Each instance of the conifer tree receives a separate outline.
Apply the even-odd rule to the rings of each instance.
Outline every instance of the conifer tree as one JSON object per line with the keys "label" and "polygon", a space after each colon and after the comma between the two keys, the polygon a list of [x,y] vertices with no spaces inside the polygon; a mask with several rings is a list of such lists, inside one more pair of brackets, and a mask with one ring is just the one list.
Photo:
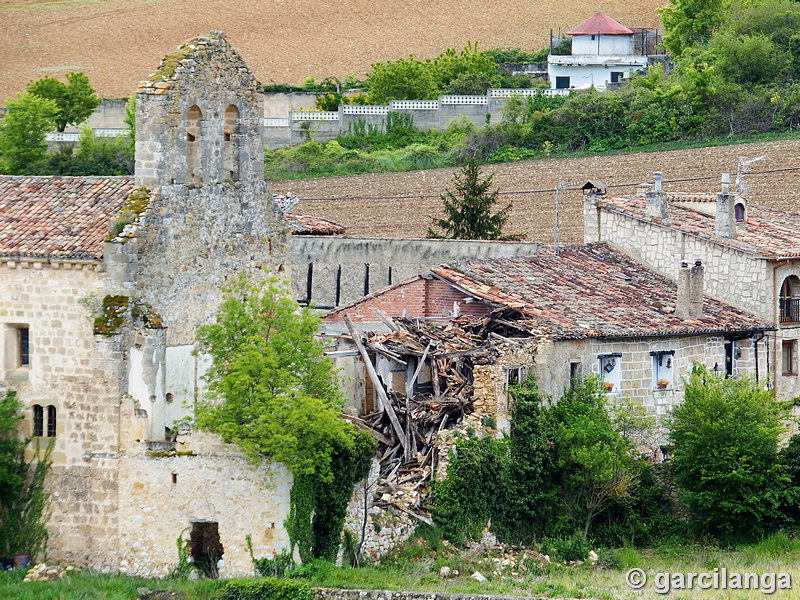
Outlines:
{"label": "conifer tree", "polygon": [[428,237],[440,239],[505,240],[517,240],[522,238],[522,234],[504,235],[503,230],[512,207],[510,203],[493,213],[493,208],[497,201],[499,190],[491,190],[493,175],[482,178],[480,166],[473,154],[462,169],[454,174],[453,179],[454,190],[441,195],[444,206],[445,217],[433,220],[433,227],[441,229],[443,233],[436,232],[432,227],[428,227]]}

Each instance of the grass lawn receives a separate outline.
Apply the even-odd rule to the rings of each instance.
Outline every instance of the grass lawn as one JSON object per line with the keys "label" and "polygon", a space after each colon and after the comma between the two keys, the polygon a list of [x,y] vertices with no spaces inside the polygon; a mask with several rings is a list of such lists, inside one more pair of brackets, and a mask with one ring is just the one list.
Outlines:
{"label": "grass lawn", "polygon": [[[627,549],[599,550],[600,559],[597,565],[565,566],[553,564],[541,569],[531,562],[526,563],[526,571],[518,564],[501,569],[491,554],[474,559],[463,558],[458,552],[440,548],[437,553],[422,541],[413,542],[387,560],[387,564],[361,568],[337,568],[322,562],[300,567],[294,575],[312,586],[319,587],[451,592],[563,598],[706,600],[747,600],[764,598],[787,599],[800,597],[800,540],[778,534],[758,544],[735,550],[727,550],[696,545],[673,546],[644,550]],[[178,580],[156,580],[88,572],[74,573],[57,582],[23,582],[24,572],[0,572],[0,598],[7,600],[134,600],[137,587],[166,588],[184,591],[188,600],[209,600],[225,586],[225,580],[182,581]],[[690,573],[709,573],[713,577],[716,568],[719,578],[726,568],[729,580],[733,573],[788,573],[795,591],[777,589],[771,594],[759,589],[698,589],[695,581],[694,589],[656,588],[656,573],[682,574],[687,580]],[[631,589],[626,582],[626,573],[633,568],[642,569],[648,576],[647,584],[640,590]],[[440,578],[438,574],[442,565],[461,572],[458,577]],[[488,578],[481,583],[468,577],[477,570]],[[770,581],[758,579],[759,587]]]}

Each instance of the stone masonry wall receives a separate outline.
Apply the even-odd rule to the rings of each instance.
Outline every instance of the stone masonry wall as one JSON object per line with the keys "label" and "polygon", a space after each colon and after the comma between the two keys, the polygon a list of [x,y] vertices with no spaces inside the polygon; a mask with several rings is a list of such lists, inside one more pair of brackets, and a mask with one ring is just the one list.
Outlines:
{"label": "stone masonry wall", "polygon": [[309,236],[293,236],[291,243],[291,269],[294,294],[298,300],[312,303],[319,308],[329,308],[345,305],[363,296],[427,271],[430,267],[455,260],[509,256],[523,256],[535,254],[539,247],[539,243],[447,240],[354,238],[340,238]]}
{"label": "stone masonry wall", "polygon": [[263,96],[258,82],[241,57],[219,32],[213,32],[210,36],[190,41],[165,58],[159,70],[138,87],[136,113],[136,185],[152,186],[176,183],[193,185],[228,180],[252,181],[263,178],[263,142],[261,128],[263,113]]}
{"label": "stone masonry wall", "polygon": [[[21,430],[28,436],[33,434],[32,405],[44,406],[44,437],[38,439],[42,447],[54,439],[53,464],[47,483],[52,491],[48,549],[52,561],[79,562],[99,568],[113,568],[117,536],[115,459],[118,449],[119,390],[116,382],[114,361],[119,355],[103,340],[95,340],[92,334],[92,308],[98,301],[102,288],[102,266],[93,261],[4,261],[0,267],[4,284],[0,289],[0,319],[4,337],[13,332],[13,325],[28,325],[30,340],[30,367],[3,371],[2,386],[17,390],[26,411]],[[47,437],[48,406],[56,407],[56,437]],[[10,356],[3,356],[5,366]]]}
{"label": "stone masonry wall", "polygon": [[119,520],[126,525],[120,528],[119,569],[123,572],[145,576],[166,576],[178,566],[178,556],[176,544],[179,536],[188,541],[193,522],[216,522],[224,552],[219,568],[221,577],[245,577],[253,575],[253,567],[245,537],[250,534],[255,557],[271,556],[288,547],[289,543],[283,523],[288,515],[291,476],[282,465],[274,464],[256,468],[245,461],[235,447],[221,443],[212,435],[195,432],[178,435],[178,456],[165,456],[143,451],[127,455],[120,463],[120,491]]}
{"label": "stone masonry wall", "polygon": [[138,267],[137,294],[161,316],[167,328],[167,346],[194,344],[194,333],[198,325],[211,321],[221,303],[221,288],[240,274],[270,272],[280,277],[288,277],[285,266],[289,258],[289,233],[263,182],[264,181],[210,184],[194,188],[178,185],[161,187],[158,196],[148,209],[138,233]]}

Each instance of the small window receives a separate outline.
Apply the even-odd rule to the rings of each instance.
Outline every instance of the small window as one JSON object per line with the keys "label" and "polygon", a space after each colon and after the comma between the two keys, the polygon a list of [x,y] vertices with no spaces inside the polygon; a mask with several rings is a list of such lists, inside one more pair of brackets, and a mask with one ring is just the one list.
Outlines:
{"label": "small window", "polygon": [[782,343],[782,374],[785,376],[789,376],[796,375],[795,358],[795,348],[796,340],[784,340]]}
{"label": "small window", "polygon": [[796,323],[800,322],[800,297],[796,297],[800,290],[800,278],[793,275],[786,278],[782,284],[779,297],[779,323]]}
{"label": "small window", "polygon": [[17,327],[18,340],[19,366],[29,366],[30,362],[29,327]]}
{"label": "small window", "polygon": [[735,204],[734,210],[735,214],[735,221],[738,223],[742,223],[746,222],[746,214],[745,207],[744,203],[740,202]]}
{"label": "small window", "polygon": [[44,434],[44,411],[42,406],[38,405],[34,405],[32,408],[33,414],[33,431],[32,433],[33,437],[42,437]]}
{"label": "small window", "polygon": [[526,378],[528,374],[528,370],[527,367],[519,366],[505,367],[506,375],[506,389],[513,385],[523,382]]}
{"label": "small window", "polygon": [[610,82],[613,83],[618,83],[622,81],[624,77],[624,72],[616,72],[612,71],[611,73],[610,71]]}
{"label": "small window", "polygon": [[47,412],[47,437],[55,437],[56,435],[57,416],[56,415],[56,407],[49,404]]}
{"label": "small window", "polygon": [[24,324],[6,324],[3,329],[3,345],[4,353],[3,366],[5,371],[13,377],[27,377],[27,369],[30,365],[31,361],[31,354],[30,333],[28,325]]}
{"label": "small window", "polygon": [[598,356],[600,377],[601,377],[602,385],[606,393],[617,393],[620,391],[621,375],[621,354],[616,353],[614,354],[602,355]]}
{"label": "small window", "polygon": [[570,378],[570,387],[571,387],[582,382],[582,376],[581,361],[574,360],[570,362],[569,368],[570,370],[569,374]]}
{"label": "small window", "polygon": [[674,384],[674,351],[659,351],[655,352],[651,352],[653,366],[652,371],[653,380],[652,385],[654,389],[671,389]]}
{"label": "small window", "polygon": [[555,78],[556,84],[556,89],[568,89],[570,86],[570,76],[558,76]]}

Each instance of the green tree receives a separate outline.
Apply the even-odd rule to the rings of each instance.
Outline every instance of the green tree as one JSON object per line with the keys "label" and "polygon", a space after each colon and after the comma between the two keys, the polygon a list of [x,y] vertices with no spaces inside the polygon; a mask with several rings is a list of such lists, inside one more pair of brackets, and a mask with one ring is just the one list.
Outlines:
{"label": "green tree", "polygon": [[0,171],[10,174],[27,174],[36,173],[44,163],[47,155],[46,133],[54,128],[57,107],[53,101],[29,94],[21,94],[15,99],[6,100],[7,111],[0,121]]}
{"label": "green tree", "polygon": [[433,226],[442,230],[442,234],[438,233],[432,228],[428,227],[428,238],[488,240],[515,240],[523,238],[520,234],[504,235],[503,230],[512,208],[512,202],[492,213],[498,198],[499,190],[492,190],[493,175],[482,178],[480,166],[473,154],[465,166],[453,176],[454,191],[448,191],[441,196],[445,217],[433,220]]}
{"label": "green tree", "polygon": [[26,463],[24,455],[29,440],[19,437],[18,425],[22,417],[22,407],[14,391],[8,391],[0,399],[0,556],[8,557],[20,552],[34,554],[43,549],[47,537],[46,524],[49,494],[43,484],[51,464],[52,442],[41,454],[36,447],[37,460],[33,463]]}
{"label": "green tree", "polygon": [[[478,50],[478,42],[468,43],[459,53],[454,49],[448,49],[432,61],[433,69],[440,90],[458,89],[465,87],[468,81],[481,82],[481,91],[475,92],[447,92],[451,93],[473,93],[484,94],[489,87],[496,86],[500,80],[498,65],[492,56],[486,52]],[[482,87],[485,82],[486,87]]]}
{"label": "green tree", "polygon": [[773,394],[751,378],[722,378],[697,364],[686,382],[684,402],[673,409],[669,422],[674,474],[684,502],[692,513],[692,519],[705,531],[723,535],[758,534],[782,519],[779,509],[784,500],[788,478],[785,467],[778,459],[778,442],[785,429],[785,409],[774,400]]}
{"label": "green tree", "polygon": [[725,79],[741,85],[750,84],[776,83],[785,81],[792,67],[792,56],[789,50],[782,49],[767,35],[759,33],[739,35],[726,31],[714,35],[708,43],[709,53],[713,58],[709,61]]}
{"label": "green tree", "polygon": [[27,89],[28,93],[54,101],[58,109],[55,120],[57,131],[63,132],[67,125],[72,124],[77,125],[89,117],[100,102],[89,82],[88,77],[79,71],[67,74],[67,84],[52,77],[47,77],[28,84]]}
{"label": "green tree", "polygon": [[713,32],[724,19],[726,10],[730,7],[730,0],[671,0],[672,6],[665,7],[660,10],[664,30],[663,43],[668,52],[677,60],[686,49],[702,44],[708,40]]}
{"label": "green tree", "polygon": [[392,100],[398,99],[419,100],[435,99],[440,92],[433,66],[430,61],[417,61],[413,56],[409,56],[408,60],[404,59],[382,63],[373,63],[371,72],[367,74],[367,82],[369,87],[368,98],[369,103],[375,105],[387,104]]}
{"label": "green tree", "polygon": [[199,406],[196,417],[198,426],[219,435],[227,442],[237,444],[251,461],[258,463],[267,458],[284,463],[295,477],[287,529],[303,560],[314,558],[334,559],[347,505],[354,484],[364,473],[372,447],[367,436],[339,417],[343,399],[333,367],[315,337],[319,319],[307,308],[299,309],[287,290],[274,279],[262,283],[241,279],[226,289],[226,298],[214,323],[198,329],[199,344],[213,359],[206,377],[211,401]]}
{"label": "green tree", "polygon": [[549,417],[552,421],[557,477],[561,487],[560,498],[569,516],[579,525],[584,537],[588,535],[593,519],[614,503],[629,497],[636,484],[637,470],[632,454],[632,445],[615,427],[608,410],[606,395],[601,389],[597,378],[589,378],[583,383],[570,387],[549,411]]}
{"label": "green tree", "polygon": [[507,490],[498,504],[499,512],[494,518],[495,532],[504,540],[512,543],[531,544],[549,533],[559,518],[560,506],[555,474],[555,451],[553,440],[552,422],[548,417],[544,400],[533,377],[527,379],[509,388],[510,397],[513,401],[511,413],[510,434],[508,438],[508,460],[504,479]]}

